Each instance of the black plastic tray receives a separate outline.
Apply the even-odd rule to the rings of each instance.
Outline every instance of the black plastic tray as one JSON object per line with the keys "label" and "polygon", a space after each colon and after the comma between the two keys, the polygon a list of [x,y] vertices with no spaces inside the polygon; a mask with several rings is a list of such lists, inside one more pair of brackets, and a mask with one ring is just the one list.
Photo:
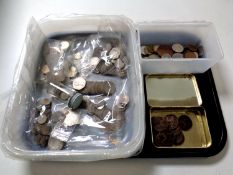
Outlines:
{"label": "black plastic tray", "polygon": [[[207,157],[212,156],[217,154],[224,148],[226,141],[227,137],[227,133],[223,116],[220,104],[213,77],[211,70],[210,69],[206,72],[201,74],[194,74],[196,78],[203,102],[202,105],[205,108],[209,127],[210,132],[212,140],[212,145],[208,148],[191,148],[185,149],[163,148],[158,148],[154,147],[152,141],[149,117],[149,107],[147,103],[147,98],[145,100],[146,106],[146,129],[145,142],[142,151],[138,155],[133,157],[140,158],[158,158],[181,157]],[[146,98],[146,91],[145,93],[145,97]]]}

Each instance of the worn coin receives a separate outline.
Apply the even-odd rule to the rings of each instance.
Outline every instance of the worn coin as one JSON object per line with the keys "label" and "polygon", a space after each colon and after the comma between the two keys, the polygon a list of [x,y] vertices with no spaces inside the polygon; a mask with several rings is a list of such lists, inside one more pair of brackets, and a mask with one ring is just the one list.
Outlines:
{"label": "worn coin", "polygon": [[172,58],[183,58],[183,54],[181,53],[174,53],[172,56]]}
{"label": "worn coin", "polygon": [[109,55],[111,59],[115,59],[119,58],[119,57],[121,53],[121,49],[119,47],[115,47],[113,48],[112,48],[109,54]]}
{"label": "worn coin", "polygon": [[43,65],[41,71],[43,74],[47,74],[51,71],[50,70],[47,64],[45,65]]}
{"label": "worn coin", "polygon": [[172,48],[174,52],[180,53],[184,51],[184,47],[180,44],[178,43],[176,43],[172,45]]}
{"label": "worn coin", "polygon": [[74,79],[73,82],[73,88],[77,90],[79,90],[83,89],[86,85],[86,80],[82,77],[78,77]]}
{"label": "worn coin", "polygon": [[186,115],[181,115],[178,120],[179,121],[179,125],[181,129],[185,131],[189,130],[192,126],[192,120]]}
{"label": "worn coin", "polygon": [[70,112],[67,114],[65,119],[63,123],[64,123],[65,126],[71,126],[75,125],[80,124],[80,115],[79,114],[72,111],[68,111]]}
{"label": "worn coin", "polygon": [[41,115],[39,115],[38,119],[37,117],[37,121],[39,124],[43,124],[46,123],[48,119],[47,115],[43,114]]}
{"label": "worn coin", "polygon": [[70,45],[68,41],[62,41],[61,44],[61,49],[66,50],[69,46]]}
{"label": "worn coin", "polygon": [[73,110],[77,109],[80,105],[83,99],[83,95],[79,93],[74,94],[69,100],[68,105],[69,109],[70,108]]}
{"label": "worn coin", "polygon": [[168,128],[171,129],[176,129],[177,128],[179,124],[178,119],[175,115],[171,114],[165,116],[165,120],[166,120],[168,124]]}
{"label": "worn coin", "polygon": [[196,52],[186,51],[184,55],[184,58],[197,58],[197,54],[194,53]]}
{"label": "worn coin", "polygon": [[115,63],[114,64],[117,69],[123,69],[125,66],[124,62],[120,59],[117,59]]}
{"label": "worn coin", "polygon": [[167,53],[165,53],[160,57],[163,58],[171,58],[171,55]]}
{"label": "worn coin", "polygon": [[48,141],[48,148],[51,150],[62,150],[65,144],[64,142],[55,138],[51,137],[50,137]]}

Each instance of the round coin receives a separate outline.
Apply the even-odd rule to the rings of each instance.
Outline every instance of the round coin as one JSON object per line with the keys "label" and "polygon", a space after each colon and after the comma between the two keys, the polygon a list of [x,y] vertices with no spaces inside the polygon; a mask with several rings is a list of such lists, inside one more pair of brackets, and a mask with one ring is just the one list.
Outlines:
{"label": "round coin", "polygon": [[64,142],[55,138],[51,137],[50,137],[48,141],[48,148],[51,150],[62,150],[65,144]]}
{"label": "round coin", "polygon": [[69,100],[68,105],[69,109],[70,108],[73,110],[77,109],[80,105],[83,99],[83,95],[79,93],[74,94]]}
{"label": "round coin", "polygon": [[189,130],[192,126],[192,120],[186,115],[181,115],[178,120],[180,128],[185,131]]}
{"label": "round coin", "polygon": [[49,65],[43,65],[41,71],[43,74],[48,74],[50,71],[49,67],[47,66]]}
{"label": "round coin", "polygon": [[181,53],[174,53],[172,56],[172,58],[183,58],[183,54]]}
{"label": "round coin", "polygon": [[171,130],[176,129],[177,128],[179,123],[178,124],[178,119],[175,115],[171,114],[165,116],[165,120],[166,120],[168,124],[168,128]]}
{"label": "round coin", "polygon": [[121,53],[121,51],[119,47],[115,47],[113,48],[112,48],[109,54],[109,55],[111,59],[115,59],[119,58],[119,57]]}
{"label": "round coin", "polygon": [[197,51],[197,47],[193,45],[189,44],[187,47],[190,51],[195,52]]}
{"label": "round coin", "polygon": [[65,50],[66,49],[70,46],[68,45],[70,45],[68,41],[62,41],[61,44],[61,49]]}
{"label": "round coin", "polygon": [[164,117],[153,117],[152,120],[152,125],[154,126],[152,126],[155,130],[159,132],[167,130],[168,126],[168,122],[166,121]]}
{"label": "round coin", "polygon": [[71,126],[75,125],[80,124],[80,115],[77,113],[70,111],[69,112],[66,116],[65,120],[64,121],[64,125],[67,126]]}
{"label": "round coin", "polygon": [[194,53],[196,52],[186,51],[184,55],[184,58],[197,58],[197,55]]}
{"label": "round coin", "polygon": [[160,57],[163,58],[171,58],[171,55],[167,53],[165,53]]}
{"label": "round coin", "polygon": [[92,57],[90,61],[90,65],[95,68],[99,63],[100,62],[100,58],[96,57]]}
{"label": "round coin", "polygon": [[43,115],[39,115],[38,119],[37,117],[37,121],[39,124],[43,124],[47,122],[48,118],[45,114],[41,114]]}
{"label": "round coin", "polygon": [[175,145],[180,145],[184,142],[185,138],[183,133],[181,132],[176,138],[174,142]]}
{"label": "round coin", "polygon": [[86,85],[86,80],[82,77],[78,77],[74,79],[73,82],[73,88],[77,90],[79,90],[83,89]]}
{"label": "round coin", "polygon": [[172,50],[175,52],[180,53],[184,51],[184,47],[180,44],[178,43],[176,43],[172,45]]}
{"label": "round coin", "polygon": [[153,47],[153,51],[156,52],[157,52],[157,51],[159,47],[159,45],[154,45]]}

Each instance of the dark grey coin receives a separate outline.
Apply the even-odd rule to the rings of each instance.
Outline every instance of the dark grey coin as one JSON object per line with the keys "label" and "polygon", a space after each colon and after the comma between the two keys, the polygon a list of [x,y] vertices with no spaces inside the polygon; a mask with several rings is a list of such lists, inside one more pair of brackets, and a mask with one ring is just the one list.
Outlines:
{"label": "dark grey coin", "polygon": [[80,105],[83,99],[83,95],[79,93],[74,94],[69,100],[68,105],[69,109],[70,108],[73,110],[77,109]]}
{"label": "dark grey coin", "polygon": [[64,142],[55,138],[51,137],[50,136],[48,143],[48,148],[51,150],[62,150],[65,144]]}

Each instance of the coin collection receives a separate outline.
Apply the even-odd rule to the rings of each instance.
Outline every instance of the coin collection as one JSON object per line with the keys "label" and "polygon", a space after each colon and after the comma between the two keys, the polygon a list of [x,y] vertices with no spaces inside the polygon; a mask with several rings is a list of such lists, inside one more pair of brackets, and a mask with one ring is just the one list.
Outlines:
{"label": "coin collection", "polygon": [[[36,102],[35,106],[36,110],[34,119],[31,128],[31,132],[34,138],[35,143],[42,147],[46,147],[51,150],[60,150],[65,148],[74,128],[78,126],[82,123],[80,109],[84,109],[87,115],[91,116],[94,121],[98,121],[101,126],[103,131],[110,134],[118,130],[124,125],[125,119],[125,111],[129,102],[129,96],[124,91],[124,94],[116,94],[117,86],[113,81],[103,80],[103,76],[114,76],[123,79],[127,78],[127,60],[125,52],[120,39],[112,38],[105,38],[98,35],[94,37],[97,41],[98,45],[90,45],[94,42],[90,42],[89,37],[83,38],[74,37],[71,39],[64,38],[54,39],[49,39],[45,43],[42,51],[44,59],[38,77],[37,85],[42,85],[47,94],[42,94]],[[92,96],[99,96],[111,98],[115,98],[114,103],[110,108],[106,100],[101,103],[97,103],[93,102]],[[54,109],[53,100],[61,102],[65,107],[58,109]],[[95,73],[99,78],[89,80]],[[115,122],[110,122],[105,118],[112,118]],[[115,97],[110,97],[114,95],[115,93]]]}
{"label": "coin collection", "polygon": [[167,146],[180,145],[185,141],[185,137],[183,133],[183,131],[188,131],[192,126],[192,120],[186,115],[182,115],[178,117],[177,116],[172,114],[169,114],[163,117],[152,117],[151,119],[151,123],[153,131],[154,143],[158,146]]}
{"label": "coin collection", "polygon": [[190,45],[192,44],[187,45],[183,45],[179,43],[175,43],[171,45],[145,45],[141,46],[141,54],[142,58],[149,59],[159,59],[170,58],[174,59],[181,58],[189,59],[200,58],[204,57],[204,50],[202,46]]}

